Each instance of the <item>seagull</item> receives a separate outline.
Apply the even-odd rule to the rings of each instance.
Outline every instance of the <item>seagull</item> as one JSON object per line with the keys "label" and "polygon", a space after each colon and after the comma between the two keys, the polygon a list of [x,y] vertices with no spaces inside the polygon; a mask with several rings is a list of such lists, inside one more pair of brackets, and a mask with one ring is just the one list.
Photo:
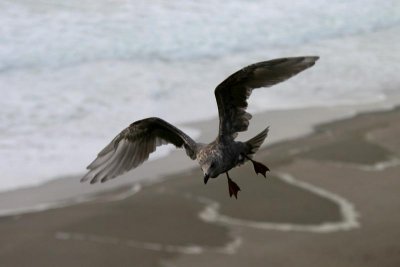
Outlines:
{"label": "seagull", "polygon": [[260,62],[245,67],[231,75],[218,85],[214,91],[217,103],[219,115],[219,132],[215,140],[208,144],[198,143],[178,128],[160,118],[152,117],[136,121],[123,130],[98,154],[96,159],[86,168],[90,171],[80,180],[84,182],[89,180],[92,184],[99,181],[104,182],[120,175],[141,165],[157,147],[166,144],[172,144],[179,148],[184,148],[188,157],[192,160],[196,160],[202,169],[204,182],[206,184],[210,178],[215,178],[224,172],[227,176],[229,196],[237,198],[240,188],[230,177],[228,171],[249,161],[252,162],[256,174],[261,174],[265,177],[269,168],[263,164],[254,160],[253,157],[267,137],[269,126],[254,137],[245,142],[235,140],[239,132],[247,131],[251,115],[245,111],[248,105],[247,100],[254,89],[271,86],[284,81],[315,64],[319,57],[313,56],[282,58]]}

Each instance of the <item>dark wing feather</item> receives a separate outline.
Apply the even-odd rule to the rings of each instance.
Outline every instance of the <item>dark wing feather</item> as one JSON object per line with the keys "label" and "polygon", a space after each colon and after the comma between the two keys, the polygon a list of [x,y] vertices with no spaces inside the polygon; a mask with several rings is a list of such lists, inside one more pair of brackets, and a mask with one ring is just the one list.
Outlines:
{"label": "dark wing feather", "polygon": [[219,138],[236,138],[237,132],[246,131],[248,127],[251,116],[246,110],[248,104],[247,100],[253,89],[264,87],[268,87],[286,80],[304,70],[314,65],[318,57],[312,56],[308,57],[302,57],[282,58],[258,63],[250,65],[238,71],[231,75],[216,87],[215,94],[218,106],[220,123],[219,128]]}
{"label": "dark wing feather", "polygon": [[156,118],[147,118],[133,123],[119,134],[99,153],[97,157],[87,168],[90,171],[82,178],[82,182],[89,180],[94,183],[100,180],[103,182],[122,174],[127,171],[135,168],[147,160],[150,154],[155,151],[157,146],[170,143],[178,147],[184,147],[188,156],[192,159],[196,159],[196,143],[188,136],[180,130],[162,119]]}

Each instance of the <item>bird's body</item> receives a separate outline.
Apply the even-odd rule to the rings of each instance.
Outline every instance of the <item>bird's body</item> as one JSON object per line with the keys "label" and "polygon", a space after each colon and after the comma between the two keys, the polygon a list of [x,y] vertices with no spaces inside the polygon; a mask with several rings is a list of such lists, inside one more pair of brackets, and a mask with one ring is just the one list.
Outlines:
{"label": "bird's body", "polygon": [[148,159],[149,155],[160,145],[171,143],[177,147],[184,148],[188,156],[199,163],[204,175],[204,184],[211,178],[215,178],[223,173],[227,173],[229,194],[236,197],[240,188],[229,177],[228,171],[248,161],[252,161],[256,173],[266,174],[269,169],[264,165],[251,159],[268,135],[268,127],[247,142],[235,141],[238,133],[247,130],[251,115],[246,112],[247,100],[254,88],[268,87],[285,80],[314,65],[318,57],[294,57],[292,58],[284,58],[261,62],[246,67],[234,73],[215,88],[215,96],[217,101],[219,114],[219,133],[216,139],[208,144],[197,143],[182,131],[169,123],[159,118],[149,118],[137,121],[133,123],[114,138],[111,143],[102,150],[94,161],[88,166],[89,172],[83,177],[82,181],[90,180],[92,184],[98,181],[104,182],[138,166]]}
{"label": "bird's body", "polygon": [[[196,158],[200,166],[203,166],[203,170],[205,174],[208,174],[210,178],[215,178],[221,173],[223,173],[231,169],[244,162],[244,157],[240,155],[246,154],[247,150],[245,144],[241,142],[229,141],[222,142],[218,140],[202,147],[197,154]],[[208,173],[207,171],[211,171]]]}

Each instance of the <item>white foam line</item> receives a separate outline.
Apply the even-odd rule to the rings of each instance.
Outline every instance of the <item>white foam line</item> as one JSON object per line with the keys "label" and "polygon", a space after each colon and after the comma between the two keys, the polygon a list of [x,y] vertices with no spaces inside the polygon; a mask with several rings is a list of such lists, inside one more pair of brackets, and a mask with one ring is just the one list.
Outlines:
{"label": "white foam line", "polygon": [[369,171],[380,171],[393,167],[399,166],[400,164],[400,159],[398,158],[394,158],[392,159],[387,161],[379,162],[371,166],[367,165],[357,165],[358,168],[362,170]]}
{"label": "white foam line", "polygon": [[[100,197],[98,201],[101,202],[107,202],[120,201],[125,199],[135,194],[141,190],[142,188],[143,187],[139,184],[135,184],[134,186],[130,187],[130,189],[125,192],[124,192],[117,194],[112,194],[111,196],[105,197]],[[92,199],[95,199],[99,197],[97,197],[92,197]]]}
{"label": "white foam line", "polygon": [[25,214],[43,211],[51,209],[67,207],[70,206],[96,200],[100,202],[104,202],[117,201],[125,199],[137,193],[141,188],[141,184],[136,184],[125,192],[105,197],[103,196],[90,195],[77,197],[75,199],[63,201],[47,203],[41,203],[26,207],[10,209],[6,209],[0,210],[0,217],[7,216],[12,216]]}
{"label": "white foam line", "polygon": [[207,222],[220,223],[227,225],[231,225],[255,228],[265,230],[290,231],[299,231],[319,233],[329,233],[337,231],[349,230],[360,227],[360,224],[357,219],[359,216],[354,207],[354,205],[344,198],[336,194],[306,182],[298,180],[289,174],[283,173],[276,174],[282,181],[309,191],[319,196],[330,200],[338,205],[342,216],[342,220],[338,222],[326,222],[314,225],[306,225],[290,223],[276,223],[255,221],[233,218],[219,213],[220,204],[212,200],[201,197],[197,200],[208,205],[204,209],[199,215],[201,219]]}
{"label": "white foam line", "polygon": [[219,253],[225,254],[229,254],[231,255],[235,254],[241,245],[242,243],[242,238],[238,236],[236,236],[233,241],[227,244],[223,247],[219,249],[214,250]]}
{"label": "white foam line", "polygon": [[60,232],[56,232],[54,236],[56,240],[66,241],[71,240],[78,241],[82,241],[106,244],[113,245],[124,245],[129,247],[155,251],[174,253],[178,253],[190,255],[194,255],[201,254],[207,252],[212,252],[224,254],[234,254],[240,246],[241,242],[241,238],[237,237],[231,242],[222,247],[217,248],[213,248],[197,245],[189,245],[185,246],[173,245],[150,242],[145,242],[128,239],[121,239],[114,237],[98,235],[78,233]]}
{"label": "white foam line", "polygon": [[380,162],[370,165],[365,164],[347,163],[343,163],[331,161],[327,161],[328,163],[338,167],[348,167],[358,169],[364,171],[366,171],[377,172],[385,170],[389,168],[395,167],[400,165],[400,159],[398,158],[392,158],[392,159],[385,161]]}

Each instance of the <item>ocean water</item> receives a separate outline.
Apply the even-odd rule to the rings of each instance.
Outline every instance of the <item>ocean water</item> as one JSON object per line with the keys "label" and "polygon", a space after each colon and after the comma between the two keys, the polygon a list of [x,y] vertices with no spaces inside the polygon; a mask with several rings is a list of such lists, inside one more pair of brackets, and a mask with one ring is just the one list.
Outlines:
{"label": "ocean water", "polygon": [[[291,1],[287,0],[175,1],[104,0],[55,0],[51,1],[33,0],[2,0],[0,4],[0,168],[0,191],[39,184],[51,179],[73,174],[83,174],[86,166],[104,146],[121,130],[135,120],[151,116],[159,116],[173,123],[181,123],[214,117],[217,113],[213,90],[227,75],[248,64],[283,56],[318,55],[322,57],[315,67],[285,83],[269,89],[256,91],[250,101],[250,111],[258,112],[270,109],[289,109],[299,107],[370,103],[382,101],[399,91],[400,33],[400,1],[361,0],[347,1],[309,0]],[[184,129],[190,134],[197,134],[193,129]],[[168,148],[157,155],[168,153]]]}

